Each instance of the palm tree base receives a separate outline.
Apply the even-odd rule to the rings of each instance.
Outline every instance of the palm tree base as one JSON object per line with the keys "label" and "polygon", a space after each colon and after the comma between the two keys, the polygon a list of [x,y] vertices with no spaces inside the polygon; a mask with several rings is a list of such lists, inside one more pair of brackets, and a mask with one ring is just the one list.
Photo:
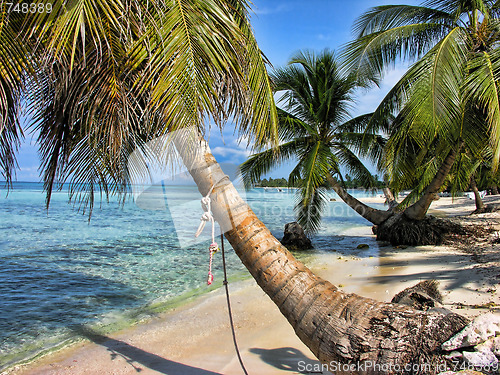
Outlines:
{"label": "palm tree base", "polygon": [[387,241],[394,245],[409,245],[413,246],[422,245],[440,245],[449,234],[466,234],[464,228],[458,223],[445,219],[441,219],[431,216],[427,216],[421,220],[416,220],[408,218],[403,212],[393,215],[381,224],[374,228],[374,233],[379,241]]}
{"label": "palm tree base", "polygon": [[486,205],[473,211],[471,214],[478,214],[495,212],[500,211],[500,205],[496,204],[489,204],[487,205]]}

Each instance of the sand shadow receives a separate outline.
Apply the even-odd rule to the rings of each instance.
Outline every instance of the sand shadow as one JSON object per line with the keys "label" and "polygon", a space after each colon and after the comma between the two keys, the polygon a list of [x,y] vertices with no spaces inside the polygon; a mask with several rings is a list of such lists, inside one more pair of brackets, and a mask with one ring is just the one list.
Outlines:
{"label": "sand shadow", "polygon": [[113,360],[120,357],[124,359],[137,373],[141,373],[143,370],[142,366],[166,375],[222,375],[222,374],[187,365],[166,359],[154,354],[150,353],[119,340],[117,340],[101,334],[85,326],[80,325],[72,328],[77,334],[97,344],[107,348],[110,353],[110,359]]}
{"label": "sand shadow", "polygon": [[[423,250],[418,247],[410,247],[400,250],[410,255],[400,259],[396,259],[395,249],[388,249],[381,248],[380,253],[380,261],[379,268],[382,274],[376,275],[370,277],[370,282],[383,285],[387,283],[396,282],[413,281],[416,283],[420,281],[434,279],[448,284],[446,290],[452,290],[458,288],[464,288],[468,284],[484,284],[490,286],[494,286],[498,282],[498,278],[485,278],[483,273],[488,272],[492,274],[498,274],[500,270],[494,265],[487,263],[472,263],[470,254],[457,254],[453,252],[447,253],[440,252],[436,253],[429,251],[427,257],[412,257],[412,253],[420,254]],[[437,266],[431,271],[424,271],[408,274],[404,272],[400,273],[395,272],[391,272],[391,269],[403,268],[411,264],[412,266],[419,265],[428,265],[433,264]],[[451,267],[444,269],[439,266],[446,265]],[[471,263],[475,266],[470,268]]]}
{"label": "sand shadow", "polygon": [[325,371],[325,372],[317,370],[323,368],[320,362],[308,357],[298,349],[290,347],[284,347],[282,348],[271,349],[251,348],[249,351],[254,354],[259,355],[262,361],[280,370],[303,374],[322,374],[326,375],[332,373]]}

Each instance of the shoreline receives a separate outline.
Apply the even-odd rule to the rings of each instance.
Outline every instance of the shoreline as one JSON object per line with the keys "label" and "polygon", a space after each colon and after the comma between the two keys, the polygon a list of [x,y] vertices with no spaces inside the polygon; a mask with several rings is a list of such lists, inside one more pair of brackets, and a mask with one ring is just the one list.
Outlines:
{"label": "shoreline", "polygon": [[[234,350],[228,320],[224,289],[218,288],[135,326],[104,336],[88,330],[82,333],[89,340],[45,356],[27,365],[5,371],[4,374],[133,374],[139,371],[144,374],[242,374]],[[398,247],[378,246],[378,256],[370,255],[372,251],[355,250],[352,254],[332,252],[317,254],[308,266],[317,274],[346,291],[388,302],[396,293],[423,280],[433,278],[439,281],[445,307],[455,312],[471,317],[488,310],[498,311],[496,305],[500,305],[500,289],[497,293],[499,259],[488,259],[488,263],[473,262],[473,256],[458,249],[444,246]],[[274,375],[299,373],[299,361],[309,364],[318,363],[312,354],[299,340],[286,320],[267,296],[258,287],[253,279],[229,283],[236,334],[245,365],[251,373]],[[456,198],[454,204],[449,197],[433,202],[430,213],[452,216],[469,213],[473,210],[474,202],[464,198]],[[369,226],[343,233],[352,237],[353,244],[368,243],[371,250],[375,241]],[[500,221],[498,213],[477,215],[473,220]],[[380,197],[369,197],[362,200],[368,203],[380,203]],[[494,309],[478,308],[469,305],[488,305]],[[500,196],[493,196],[496,203],[500,202]],[[491,258],[494,251],[485,254]],[[476,244],[483,249],[486,244]]]}

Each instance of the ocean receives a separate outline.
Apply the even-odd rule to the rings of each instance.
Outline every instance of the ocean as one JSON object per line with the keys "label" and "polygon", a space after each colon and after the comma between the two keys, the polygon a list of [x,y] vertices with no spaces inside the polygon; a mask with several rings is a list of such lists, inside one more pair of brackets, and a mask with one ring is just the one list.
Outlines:
{"label": "ocean", "polygon": [[[0,189],[0,370],[30,359],[79,339],[82,327],[91,327],[102,332],[109,332],[137,323],[186,300],[221,286],[222,274],[220,255],[214,257],[214,284],[207,286],[208,252],[211,237],[209,224],[199,238],[193,238],[201,217],[200,195],[195,186],[152,186],[142,195],[121,203],[115,196],[103,203],[96,202],[90,222],[87,214],[69,201],[66,188],[53,193],[50,209],[45,208],[45,195],[41,184],[16,182],[11,190]],[[295,254],[307,264],[317,255],[334,252],[350,253],[356,248],[354,242],[342,233],[354,228],[365,227],[370,224],[349,208],[332,192],[330,196],[338,200],[329,202],[321,230],[311,239],[316,249]],[[295,190],[286,190],[255,188],[242,194],[254,211],[277,238],[282,238],[284,225],[294,220]],[[226,241],[229,281],[250,277]],[[376,256],[377,246],[371,246],[367,255]],[[359,197],[372,194],[362,191],[350,192]]]}

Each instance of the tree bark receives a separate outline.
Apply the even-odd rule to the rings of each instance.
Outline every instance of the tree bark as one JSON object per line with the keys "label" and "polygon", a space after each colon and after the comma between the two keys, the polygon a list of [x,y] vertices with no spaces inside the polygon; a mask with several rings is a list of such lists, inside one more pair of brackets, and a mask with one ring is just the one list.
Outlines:
{"label": "tree bark", "polygon": [[452,148],[446,157],[433,179],[427,187],[422,197],[412,205],[404,210],[404,215],[408,218],[414,220],[422,220],[425,216],[429,207],[442,186],[456,158],[458,150],[454,148]]}
{"label": "tree bark", "polygon": [[[225,175],[209,150],[208,145],[197,132],[180,134],[174,141],[181,157],[203,196],[210,192],[212,210],[216,219],[222,223],[226,238],[258,284],[273,301],[293,327],[297,335],[311,350],[321,362],[330,365],[354,365],[357,373],[364,374],[384,373],[378,366],[402,366],[437,359],[435,352],[444,341],[466,324],[467,320],[459,315],[418,311],[402,305],[383,303],[339,290],[329,282],[318,277],[299,261],[276,239],[242,199]],[[337,375],[353,371],[336,371]],[[421,373],[433,373],[426,370]]]}
{"label": "tree bark", "polygon": [[389,187],[384,187],[383,190],[384,195],[390,211],[394,209],[398,204],[392,192]]}
{"label": "tree bark", "polygon": [[476,211],[479,211],[484,210],[485,207],[476,184],[475,179],[473,176],[471,179],[470,185],[473,191],[475,199]]}
{"label": "tree bark", "polygon": [[327,179],[329,183],[342,200],[360,215],[364,218],[369,221],[373,224],[378,225],[382,223],[389,218],[393,213],[389,211],[379,210],[368,206],[351,195],[330,175],[327,175]]}

